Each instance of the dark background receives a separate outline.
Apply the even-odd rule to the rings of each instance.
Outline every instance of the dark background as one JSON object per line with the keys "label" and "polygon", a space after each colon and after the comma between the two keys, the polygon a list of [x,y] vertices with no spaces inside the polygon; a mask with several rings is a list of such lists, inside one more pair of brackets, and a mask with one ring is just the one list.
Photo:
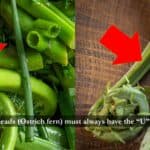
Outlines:
{"label": "dark background", "polygon": [[[76,42],[76,64],[77,78],[76,82],[77,96],[76,115],[86,115],[92,105],[98,98],[104,90],[108,82],[110,82],[113,84],[123,76],[127,71],[132,64],[116,65],[112,66],[112,62],[115,57],[112,53],[99,44],[98,41],[110,25],[114,24],[129,36],[132,36],[135,32],[139,32],[142,48],[144,48],[150,39],[150,0],[76,0],[77,19],[76,34],[77,35]],[[82,128],[77,128],[77,136],[76,145],[77,150],[100,150],[122,150],[127,149],[132,150],[139,150],[139,145],[142,139],[144,132],[135,139],[131,141],[126,143],[125,145],[121,144],[108,144],[94,138],[91,134],[87,132]],[[141,84],[150,85],[150,72],[142,79]]]}

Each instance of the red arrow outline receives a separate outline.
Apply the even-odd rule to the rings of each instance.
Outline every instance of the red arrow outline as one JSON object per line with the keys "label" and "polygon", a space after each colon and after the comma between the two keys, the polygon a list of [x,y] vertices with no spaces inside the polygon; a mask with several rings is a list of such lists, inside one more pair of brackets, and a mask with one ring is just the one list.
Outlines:
{"label": "red arrow outline", "polygon": [[118,29],[115,25],[111,25],[99,41],[102,44],[111,51],[117,55],[116,59],[114,60],[113,64],[118,64],[129,63],[137,61],[141,61],[142,59],[141,50],[141,46],[139,38],[139,35],[137,31],[132,37],[129,37],[124,33]]}
{"label": "red arrow outline", "polygon": [[0,51],[3,51],[5,49],[8,44],[6,43],[0,43]]}

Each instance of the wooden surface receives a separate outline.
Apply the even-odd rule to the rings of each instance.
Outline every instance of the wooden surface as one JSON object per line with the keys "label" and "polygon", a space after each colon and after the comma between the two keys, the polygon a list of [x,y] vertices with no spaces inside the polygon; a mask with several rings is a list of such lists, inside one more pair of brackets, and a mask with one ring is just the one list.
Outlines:
{"label": "wooden surface", "polygon": [[[86,115],[93,104],[103,92],[105,88],[107,83],[110,82],[113,84],[127,71],[132,64],[120,65],[112,65],[112,61],[114,60],[115,56],[101,45],[98,42],[99,39],[104,33],[110,25],[114,24],[118,26],[122,31],[131,36],[137,31],[140,33],[140,37],[143,49],[149,40],[150,42],[150,0],[76,0],[77,18],[77,24],[76,28],[77,34],[76,41],[76,64],[77,80],[76,82],[77,96],[76,115]],[[129,142],[125,145],[119,144],[116,145],[112,144],[108,144],[94,138],[91,134],[87,132],[82,128],[77,128],[76,148],[79,150],[85,149],[88,150],[118,150],[131,149],[138,150],[141,139],[143,133],[139,135],[139,137]],[[142,79],[142,84],[146,85],[150,85],[150,72]]]}

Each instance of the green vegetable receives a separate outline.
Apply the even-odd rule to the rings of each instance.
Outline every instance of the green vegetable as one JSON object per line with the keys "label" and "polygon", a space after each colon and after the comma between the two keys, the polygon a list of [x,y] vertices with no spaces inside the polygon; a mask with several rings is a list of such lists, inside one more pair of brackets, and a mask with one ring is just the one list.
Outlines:
{"label": "green vegetable", "polygon": [[66,7],[68,7],[73,4],[75,4],[75,0],[64,0],[66,4]]}
{"label": "green vegetable", "polygon": [[48,140],[48,133],[46,129],[43,125],[39,125],[41,126],[37,126],[38,131],[39,135],[42,139]]}
{"label": "green vegetable", "polygon": [[45,50],[45,54],[48,58],[52,60],[52,62],[57,63],[59,63],[65,66],[69,65],[68,64],[68,55],[67,51],[66,46],[61,43],[60,41],[53,39],[52,38],[49,42],[49,47]]}
{"label": "green vegetable", "polygon": [[52,1],[52,5],[53,4],[67,16],[71,19],[74,20],[75,12],[75,1],[70,1],[72,0],[66,1],[62,0],[54,1],[56,0]]}
{"label": "green vegetable", "polygon": [[[45,5],[50,9],[53,11],[62,18],[63,18],[64,22],[65,21],[70,25],[75,28],[75,25],[73,21],[72,21],[58,9],[60,7],[56,8],[58,5],[55,5],[57,2],[52,2],[54,1],[50,2],[47,0],[40,0],[40,2],[41,2]],[[58,2],[58,3],[59,3],[60,2]],[[61,5],[61,7],[62,7],[62,6]],[[74,10],[73,9],[73,11],[74,11]]]}
{"label": "green vegetable", "polygon": [[63,129],[59,127],[53,126],[48,126],[50,127],[46,127],[46,128],[48,135],[49,138],[47,139],[52,140],[57,144],[60,145],[66,148],[68,148],[68,144],[67,140],[66,135]]}
{"label": "green vegetable", "polygon": [[25,134],[21,133],[21,140],[22,138],[21,142],[18,137],[18,139],[15,147],[15,150],[28,150],[26,149],[31,150],[35,149],[38,150],[64,150],[64,148],[60,145],[55,143],[53,140],[47,141],[37,137],[35,137],[34,141],[29,143],[24,142],[24,135]]}
{"label": "green vegetable", "polygon": [[122,86],[122,85],[127,83],[127,79],[129,80],[130,84],[134,85],[137,84],[138,81],[147,73],[150,68],[150,44],[149,42],[143,52],[142,57],[143,58],[141,62],[139,62],[135,63],[125,75],[115,84],[113,88],[119,87]]}
{"label": "green vegetable", "polygon": [[53,83],[57,85],[59,84],[59,81],[57,77],[51,74],[50,74],[46,77],[47,81],[48,81]]}
{"label": "green vegetable", "polygon": [[[139,81],[150,68],[150,44],[148,44],[143,53],[143,58],[142,62],[136,63],[131,68],[112,88],[108,89],[104,95],[100,98],[96,102],[91,108],[89,112],[89,116],[95,116],[106,117],[113,116],[116,118],[134,115],[136,116],[144,114],[149,114],[149,105],[148,100],[144,93],[139,89],[136,87],[131,87],[134,85]],[[124,127],[123,129],[118,127],[117,128],[105,127],[86,127],[86,129],[90,131],[98,138],[111,142],[121,142],[125,143],[125,141],[131,139],[137,135],[141,130],[143,126],[139,127],[134,127],[130,128]],[[131,85],[126,84],[129,82]]]}
{"label": "green vegetable", "polygon": [[[64,91],[64,92],[57,93],[59,94],[59,100],[58,102],[61,114],[64,120],[65,119],[71,118],[74,119],[75,117],[75,111],[74,100],[73,102],[71,98],[70,100],[70,97],[68,93],[69,92]],[[75,150],[75,127],[69,126],[65,126],[65,130],[68,142],[71,150]]]}
{"label": "green vegetable", "polygon": [[31,52],[27,52],[26,56],[27,54],[27,61],[28,67],[30,71],[36,71],[44,68],[43,64],[44,66],[43,62],[43,58],[41,54],[33,51],[29,51]]}
{"label": "green vegetable", "polygon": [[[0,55],[0,67],[2,68],[18,70],[19,69],[19,65],[18,56],[17,56],[15,51],[13,47],[8,47],[10,48],[6,48],[5,51],[1,52]],[[28,51],[27,54],[27,61],[28,67],[30,71],[36,71],[41,69],[45,66],[42,65],[44,65],[43,63],[43,59],[40,53],[32,51]]]}
{"label": "green vegetable", "polygon": [[57,23],[56,25],[56,23],[41,19],[38,19],[34,21],[33,24],[33,28],[37,28],[37,31],[38,29],[40,33],[45,36],[49,38],[55,38],[59,35],[60,31],[60,25],[59,27]]}
{"label": "green vegetable", "polygon": [[[145,134],[143,139],[142,140],[141,144],[140,145],[140,150],[149,150],[150,148],[149,139],[150,141],[150,127],[148,127]],[[145,89],[143,91],[147,97],[149,101],[150,104],[150,86],[145,86],[143,88]]]}
{"label": "green vegetable", "polygon": [[[17,53],[18,53],[20,65],[21,71],[22,85],[24,91],[25,103],[25,114],[28,116],[32,116],[34,115],[33,108],[32,92],[31,87],[30,81],[30,77],[27,64],[26,56],[25,52],[24,47],[22,36],[21,29],[20,27],[18,13],[16,4],[16,0],[11,0],[11,2],[13,13],[14,33],[15,31],[16,43]],[[29,126],[27,127],[26,128],[26,140],[28,141],[32,141],[34,136],[34,132],[33,127]]]}
{"label": "green vegetable", "polygon": [[37,0],[36,1],[34,0],[30,1],[30,0],[23,1],[25,0],[17,0],[17,4],[23,9],[25,10],[33,16],[37,18],[41,18],[47,20],[53,21],[57,23],[59,26],[60,24],[61,30],[59,36],[65,43],[67,46],[73,49],[75,48],[75,31],[74,27],[67,23],[62,17],[63,16],[61,16],[51,9],[39,1]]}
{"label": "green vegetable", "polygon": [[[59,25],[53,22],[48,21],[43,19],[39,19],[35,20],[29,15],[22,10],[23,9],[18,8],[18,12],[19,18],[21,29],[24,34],[24,36],[31,30],[35,30],[39,31],[43,35],[49,38],[56,38],[59,34],[61,29]],[[13,23],[12,16],[12,11],[9,3],[8,0],[5,1],[3,0],[1,2],[1,14],[3,18],[4,18],[8,25],[11,30],[12,30],[12,21]]]}
{"label": "green vegetable", "polygon": [[61,146],[65,148],[68,148],[68,145],[65,133],[63,129],[59,127],[55,126],[46,126],[48,127],[41,126],[37,126],[39,133],[39,137],[46,140],[51,141],[53,141],[53,143]]}
{"label": "green vegetable", "polygon": [[[33,98],[35,102],[35,103],[39,103],[41,108],[40,109],[41,115],[46,115],[53,116],[56,110],[57,102],[56,94],[55,93],[50,87],[40,80],[37,79],[33,77],[30,77],[31,84],[32,90],[31,90],[33,94]],[[4,69],[0,69],[0,91],[9,92],[19,92],[23,93],[21,86],[22,82],[21,81],[21,77],[19,73],[12,71]],[[9,82],[12,81],[14,82]]]}
{"label": "green vegetable", "polygon": [[57,66],[59,65],[54,65],[54,69],[58,78],[60,81],[61,85],[64,89],[73,88],[75,87],[75,71],[74,67],[70,64],[67,66],[63,67]]}
{"label": "green vegetable", "polygon": [[47,39],[37,31],[33,30],[29,32],[28,33],[26,39],[26,43],[27,41],[28,46],[41,52],[47,50],[45,49],[49,46],[48,42],[48,39]]}
{"label": "green vegetable", "polygon": [[75,66],[75,51],[71,49],[68,49],[68,57],[69,61],[72,66]]}
{"label": "green vegetable", "polygon": [[63,65],[67,65],[68,63],[68,56],[66,47],[59,41],[54,39],[51,39],[49,40],[43,37],[41,33],[37,31],[30,31],[27,36],[27,39],[26,39],[28,46],[42,52],[43,50],[45,54],[48,58],[49,58],[54,62],[55,62],[59,63]]}
{"label": "green vegetable", "polygon": [[[12,10],[9,0],[1,0],[0,3],[0,14],[6,22],[11,30],[13,30],[13,25],[12,27],[13,21],[13,17]],[[33,18],[26,13],[22,10],[19,8],[17,8],[18,12],[20,25],[23,33],[25,34],[33,28],[33,20],[34,22]]]}
{"label": "green vegetable", "polygon": [[[74,118],[75,114],[75,109],[74,102],[75,97],[74,93],[75,79],[74,61],[75,37],[75,23],[69,19],[74,16],[74,3],[67,1],[65,3],[60,10],[55,7],[55,5],[47,0],[17,0],[18,9],[16,6],[16,0],[0,0],[0,14],[5,22],[1,29],[0,25],[0,33],[2,33],[0,40],[13,44],[16,40],[16,47],[12,49],[9,47],[0,53],[0,91],[6,92],[8,96],[8,100],[4,99],[7,103],[10,98],[14,105],[17,115],[25,115],[26,118],[31,117],[35,114],[39,116],[47,116],[51,117],[55,114],[57,105],[57,98],[56,93],[59,95],[59,109],[58,111],[64,119],[68,116]],[[19,133],[15,130],[16,136],[12,129],[18,129],[18,127],[2,127],[0,145],[0,149],[13,150],[13,149],[18,150],[34,149],[41,150],[45,149],[48,150],[59,150],[68,149],[75,150],[75,127],[65,126],[61,128],[41,125],[37,125],[36,127],[28,126],[19,127]],[[3,102],[0,111],[2,115],[4,109],[4,116],[13,108],[10,108],[8,112]],[[30,76],[28,71],[34,71],[30,73],[42,80],[40,80]],[[23,44],[25,44],[27,50],[25,53]],[[50,87],[42,81],[45,81],[51,85]],[[5,68],[16,70],[17,72],[5,69]],[[59,66],[54,70],[53,66]],[[0,92],[0,100],[2,98]],[[23,107],[25,103],[27,107]],[[30,49],[29,47],[33,48],[34,50]],[[65,15],[66,13],[70,18]],[[17,54],[15,50],[15,49],[17,49]],[[31,101],[33,96],[33,102]]]}
{"label": "green vegetable", "polygon": [[[23,32],[27,34],[26,40],[28,45],[28,46],[41,52],[47,50],[46,54],[48,57],[49,58],[53,60],[53,62],[59,63],[63,65],[67,65],[68,63],[68,56],[66,47],[60,42],[60,41],[47,38],[49,34],[49,32],[44,29],[46,29],[50,28],[55,25],[56,27],[56,23],[53,23],[42,19],[38,19],[34,21],[30,16],[22,11],[23,10],[18,9],[21,28]],[[12,23],[11,19],[8,19],[8,15],[9,17],[12,15],[11,10],[11,8],[8,2],[3,0],[2,0],[1,4],[2,8],[2,15],[7,22],[7,23],[11,25]],[[58,34],[58,27],[56,32],[55,30],[55,34]],[[31,23],[26,23],[26,22],[30,22]],[[24,16],[26,17],[23,17]]]}
{"label": "green vegetable", "polygon": [[[1,132],[0,145],[0,149],[9,150],[14,150],[15,145],[18,133],[17,128],[16,126],[11,126],[9,127],[3,127]],[[8,97],[8,96],[2,93],[0,93],[0,108],[1,112],[3,115],[4,117],[4,115],[12,117],[16,115],[16,112],[12,102],[11,101]]]}
{"label": "green vegetable", "polygon": [[[94,104],[90,110],[89,115],[90,116],[98,116],[103,117],[107,116],[112,116],[116,119],[122,119],[126,117],[133,116],[131,115],[137,116],[145,113],[149,113],[149,105],[146,97],[143,92],[142,92],[136,87],[131,87],[131,85],[125,85],[121,87],[113,89],[108,89],[107,93],[97,101],[95,105]],[[106,128],[106,127],[91,127],[87,128],[87,129],[91,131],[98,138],[111,142],[121,142],[126,143],[124,142],[134,137],[141,131],[142,127],[124,127],[124,129],[123,129],[119,127],[115,128],[111,127]]]}

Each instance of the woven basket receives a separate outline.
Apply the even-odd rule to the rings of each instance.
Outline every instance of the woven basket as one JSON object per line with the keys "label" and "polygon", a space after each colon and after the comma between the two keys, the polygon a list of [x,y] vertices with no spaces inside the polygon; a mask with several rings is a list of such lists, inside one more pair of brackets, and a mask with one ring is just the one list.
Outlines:
{"label": "woven basket", "polygon": [[[150,1],[146,0],[79,0],[76,2],[77,14],[77,27],[76,50],[76,67],[77,77],[76,84],[77,94],[76,115],[87,115],[90,108],[98,98],[103,92],[108,82],[111,82],[112,85],[124,75],[132,64],[118,65],[112,65],[112,61],[114,60],[115,56],[101,45],[98,42],[100,38],[104,33],[110,25],[114,24],[118,27],[129,36],[133,36],[133,34],[137,31],[139,32],[142,45],[142,49],[150,40]],[[129,141],[125,144],[109,144],[102,141],[95,139],[91,134],[87,132],[82,128],[77,128],[77,132],[76,145],[78,150],[86,149],[87,150],[126,150],[124,149],[133,150],[139,150],[139,146],[144,134],[144,131],[131,141]],[[150,85],[150,74],[147,74],[143,79],[141,83],[145,85]]]}

